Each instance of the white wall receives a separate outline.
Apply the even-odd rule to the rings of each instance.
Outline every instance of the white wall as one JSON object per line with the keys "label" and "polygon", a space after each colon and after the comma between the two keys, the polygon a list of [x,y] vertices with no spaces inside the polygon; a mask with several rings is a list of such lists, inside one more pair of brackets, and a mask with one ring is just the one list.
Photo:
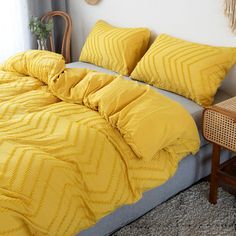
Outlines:
{"label": "white wall", "polygon": [[[196,42],[220,46],[236,46],[236,35],[232,34],[228,26],[228,21],[223,12],[224,10],[224,0],[101,0],[99,4],[94,6],[89,5],[83,0],[68,0],[68,5],[69,11],[72,17],[73,24],[72,51],[73,59],[78,60],[79,54],[86,38],[92,27],[98,19],[103,19],[112,24],[122,27],[138,27],[142,26],[150,28],[153,32],[154,36],[159,33],[165,33],[184,39]],[[236,68],[235,70],[235,76],[236,78]]]}
{"label": "white wall", "polygon": [[103,19],[114,25],[124,27],[135,27],[144,26],[149,28],[155,33],[167,33],[187,40],[214,45],[231,46],[236,46],[236,36],[232,34],[228,26],[228,22],[223,13],[224,0],[101,0],[99,4],[94,6],[89,5],[83,0],[68,0],[69,9],[73,22],[73,53],[74,59],[77,59],[82,46],[88,34],[95,22],[99,19]]}

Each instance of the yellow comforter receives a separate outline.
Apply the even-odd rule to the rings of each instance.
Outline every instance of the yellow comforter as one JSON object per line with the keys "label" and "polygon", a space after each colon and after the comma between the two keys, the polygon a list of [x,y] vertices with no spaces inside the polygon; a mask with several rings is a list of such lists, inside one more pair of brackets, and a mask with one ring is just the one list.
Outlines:
{"label": "yellow comforter", "polygon": [[64,59],[59,55],[52,53],[40,51],[29,51],[17,55],[9,59],[0,69],[0,235],[74,235],[80,231],[95,224],[100,218],[108,214],[121,205],[134,203],[141,198],[143,192],[149,189],[162,184],[173,176],[181,159],[188,153],[195,153],[199,147],[199,139],[197,130],[191,117],[181,106],[156,92],[149,87],[117,77],[84,69],[65,69]]}

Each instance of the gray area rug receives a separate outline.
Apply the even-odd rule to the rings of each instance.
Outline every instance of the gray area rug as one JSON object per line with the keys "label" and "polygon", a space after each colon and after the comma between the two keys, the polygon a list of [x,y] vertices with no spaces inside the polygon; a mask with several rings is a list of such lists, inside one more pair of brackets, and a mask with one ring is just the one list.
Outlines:
{"label": "gray area rug", "polygon": [[211,205],[208,201],[209,184],[206,182],[202,182],[197,184],[172,198],[166,202],[160,205],[139,219],[121,229],[112,235],[115,236],[141,236],[145,235],[152,236],[227,236],[236,236],[236,197],[224,191],[220,187],[218,190],[218,201],[216,205]]}

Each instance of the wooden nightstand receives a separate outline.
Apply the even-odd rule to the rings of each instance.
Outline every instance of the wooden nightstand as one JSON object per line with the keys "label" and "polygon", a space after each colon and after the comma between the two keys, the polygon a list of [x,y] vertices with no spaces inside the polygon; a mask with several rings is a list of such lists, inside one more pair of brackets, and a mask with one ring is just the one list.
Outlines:
{"label": "wooden nightstand", "polygon": [[219,181],[230,185],[236,188],[236,157],[234,157],[228,161],[220,165],[220,152],[222,148],[228,149],[233,152],[236,152],[236,97],[232,98],[205,109],[203,115],[203,135],[209,142],[213,143],[212,166],[211,176],[210,183],[210,188],[209,201],[214,204],[218,203],[217,202],[217,190]]}

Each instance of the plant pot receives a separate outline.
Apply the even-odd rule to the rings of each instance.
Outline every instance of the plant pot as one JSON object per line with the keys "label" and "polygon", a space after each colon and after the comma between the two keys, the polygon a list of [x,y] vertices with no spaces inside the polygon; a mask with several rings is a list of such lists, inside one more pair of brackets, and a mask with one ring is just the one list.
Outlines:
{"label": "plant pot", "polygon": [[45,39],[37,39],[38,50],[48,50],[47,45],[47,40]]}

